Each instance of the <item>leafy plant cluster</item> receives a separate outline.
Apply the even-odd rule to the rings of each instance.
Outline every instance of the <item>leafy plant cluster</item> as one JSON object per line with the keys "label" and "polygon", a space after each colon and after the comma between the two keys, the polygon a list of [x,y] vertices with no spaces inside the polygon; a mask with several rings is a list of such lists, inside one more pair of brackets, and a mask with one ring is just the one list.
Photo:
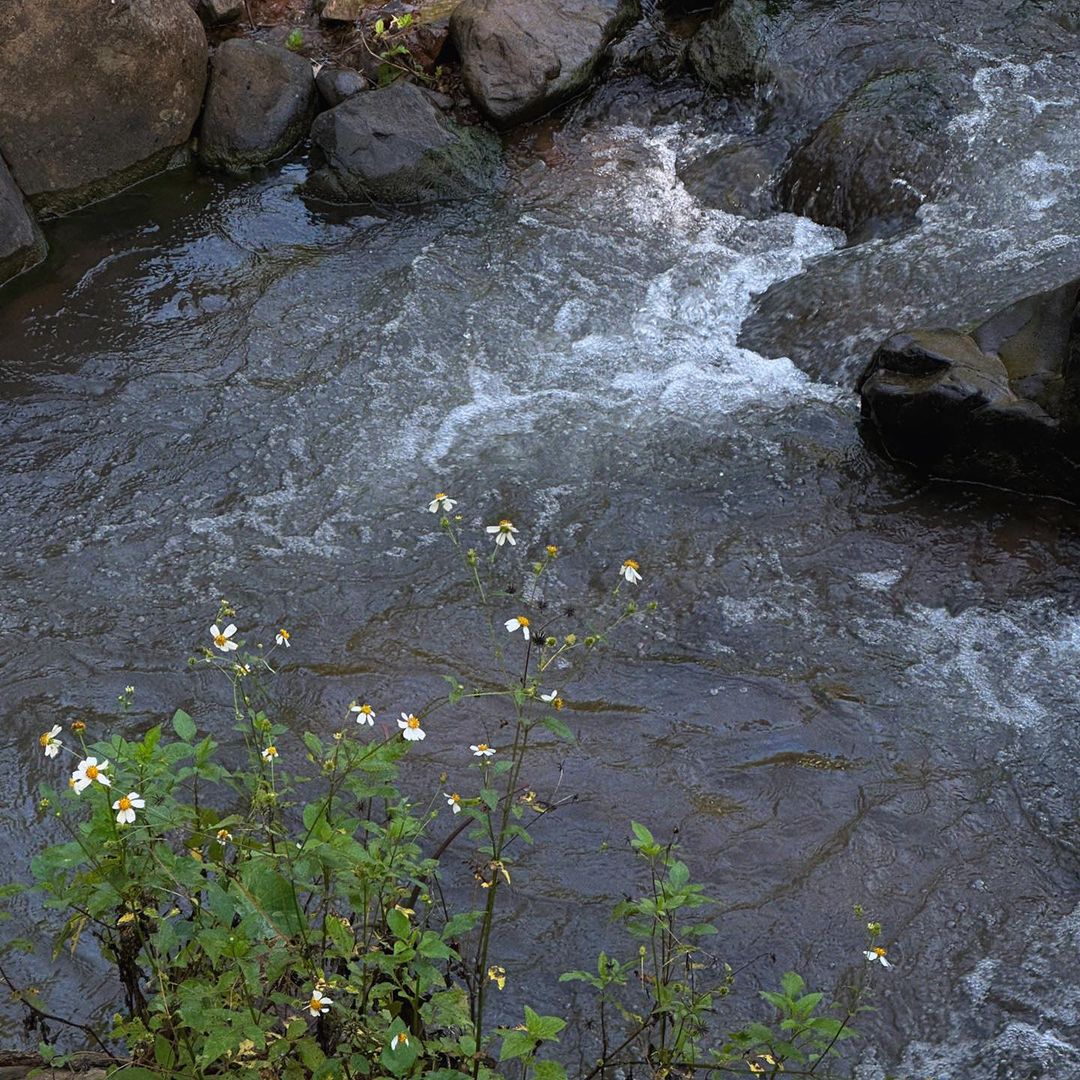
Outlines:
{"label": "leafy plant cluster", "polygon": [[[564,678],[578,658],[601,647],[622,624],[648,612],[619,594],[642,581],[638,563],[628,558],[591,624],[563,634],[537,597],[560,552],[551,544],[522,568],[533,583],[521,597],[498,587],[519,532],[508,518],[486,528],[490,556],[466,546],[454,501],[441,492],[429,505],[475,592],[481,625],[492,643],[492,671],[480,681],[445,675],[449,691],[433,707],[379,724],[374,706],[353,701],[333,734],[296,737],[278,720],[266,684],[291,636],[282,628],[273,649],[243,647],[226,603],[194,664],[216,669],[231,685],[233,738],[225,746],[185,711],[131,739],[115,734],[101,738],[75,722],[76,746],[67,745],[58,725],[39,740],[48,758],[70,753],[78,763],[66,788],[44,791],[40,811],[63,838],[33,860],[36,887],[62,918],[54,956],[95,944],[118,977],[118,1010],[111,1030],[93,1037],[111,1050],[126,1080],[225,1077],[297,1080],[416,1077],[420,1080],[567,1080],[556,1049],[568,1020],[525,1008],[519,1025],[492,1024],[492,1000],[513,978],[499,962],[499,900],[519,874],[519,857],[545,819],[568,804],[541,800],[529,785],[527,769],[542,734],[573,742],[551,674]],[[823,1075],[862,1003],[871,957],[886,965],[883,948],[866,951],[867,964],[853,986],[829,999],[789,972],[778,990],[760,994],[772,1016],[734,1026],[718,1008],[734,987],[734,972],[706,948],[717,935],[712,902],[670,843],[634,822],[631,843],[643,868],[644,890],[613,909],[629,940],[624,958],[600,954],[594,968],[563,975],[592,989],[599,1026],[595,1063],[584,1079],[635,1071],[653,1076],[708,1074]],[[459,709],[482,698],[503,713],[502,744],[471,743],[469,790],[416,791],[407,758],[445,709]],[[474,881],[473,904],[455,908],[443,890],[446,852],[468,845]],[[48,1015],[36,996],[18,992],[30,1011]],[[120,705],[129,710],[135,691],[126,689]],[[46,1041],[46,1059],[62,1060]]]}

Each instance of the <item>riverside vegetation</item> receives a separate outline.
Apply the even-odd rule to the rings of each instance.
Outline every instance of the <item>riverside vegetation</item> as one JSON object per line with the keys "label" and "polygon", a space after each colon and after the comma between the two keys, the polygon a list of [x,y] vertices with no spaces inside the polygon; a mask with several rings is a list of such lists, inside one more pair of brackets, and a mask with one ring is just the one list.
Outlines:
{"label": "riverside vegetation", "polygon": [[[291,636],[280,628],[272,648],[245,647],[229,604],[222,602],[206,646],[189,663],[217,671],[230,684],[235,740],[223,748],[184,710],[134,739],[92,732],[84,722],[54,726],[39,739],[46,757],[76,759],[65,788],[44,791],[38,810],[61,840],[33,859],[34,887],[61,918],[54,958],[94,940],[116,973],[123,1006],[106,1033],[75,1024],[116,1058],[116,1072],[129,1080],[222,1076],[295,1080],[416,1077],[420,1080],[567,1080],[556,1048],[568,1020],[525,1008],[520,1024],[494,1025],[492,1000],[514,977],[500,962],[499,900],[524,877],[519,856],[540,835],[557,844],[547,825],[572,798],[540,798],[529,784],[529,759],[553,737],[573,743],[561,689],[580,661],[655,607],[625,597],[643,582],[639,564],[628,558],[587,621],[566,610],[554,615],[538,597],[560,554],[554,544],[517,566],[524,544],[509,518],[485,527],[482,552],[468,545],[456,501],[439,492],[427,507],[459,557],[493,655],[490,675],[477,685],[447,674],[448,692],[433,706],[376,725],[385,704],[353,701],[332,734],[294,735],[277,719],[268,686]],[[878,925],[855,908],[868,936],[852,976],[831,994],[811,991],[796,972],[738,1006],[734,969],[717,954],[714,904],[679,856],[677,845],[633,821],[630,843],[640,860],[639,895],[616,904],[612,916],[627,932],[625,951],[561,978],[590,986],[595,999],[588,1029],[575,1034],[592,1062],[582,1076],[828,1076],[857,1014],[867,1011],[872,974],[889,966]],[[468,768],[420,795],[410,777],[409,754],[443,718],[452,709]],[[442,857],[469,844],[475,885],[472,902],[454,907]],[[47,1007],[35,991],[14,991],[45,1036],[40,1052],[51,1065],[67,1060],[47,1038]],[[503,713],[497,743],[466,708],[480,698]],[[518,572],[530,582],[520,593],[496,586]],[[230,768],[222,758],[236,758],[243,743],[245,764]],[[124,713],[132,707],[134,688],[119,698]],[[767,1010],[749,1023],[738,1016]]]}

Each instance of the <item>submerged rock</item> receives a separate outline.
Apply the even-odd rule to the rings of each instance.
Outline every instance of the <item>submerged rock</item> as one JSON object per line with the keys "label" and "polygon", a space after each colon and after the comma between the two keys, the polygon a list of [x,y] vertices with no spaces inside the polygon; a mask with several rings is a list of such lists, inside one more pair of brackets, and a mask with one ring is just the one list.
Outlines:
{"label": "submerged rock", "polygon": [[1080,499],[1080,284],[1080,279],[1012,305],[971,330],[913,330],[896,334],[879,347],[858,383],[864,417],[872,424],[888,454],[932,475],[989,483],[1033,493]]}
{"label": "submerged rock", "polygon": [[11,278],[39,263],[45,258],[47,250],[46,242],[36,221],[26,204],[5,163],[0,158],[0,285]]}
{"label": "submerged rock", "polygon": [[926,70],[897,72],[869,79],[794,153],[785,170],[778,193],[783,207],[825,225],[839,227],[854,241],[893,234],[912,222],[921,203],[938,195],[949,145],[948,124],[959,112],[969,89],[964,80]]}
{"label": "submerged rock", "polygon": [[186,0],[125,0],[109,6],[100,0],[4,0],[3,24],[12,28],[5,36],[3,61],[0,65],[0,149],[15,180],[32,205],[46,214],[62,213],[115,192],[167,166],[190,137],[201,106],[206,79],[207,44],[202,24]]}
{"label": "submerged rock", "polygon": [[762,218],[778,209],[772,183],[776,162],[766,148],[751,143],[727,145],[711,151],[692,161],[677,166],[677,174],[689,192],[705,205],[752,219]]}
{"label": "submerged rock", "polygon": [[309,60],[281,48],[250,40],[236,38],[225,42],[215,51],[204,113],[200,128],[198,154],[200,162],[207,168],[233,173],[240,173],[283,156],[307,135],[315,107],[315,85]]}
{"label": "submerged rock", "polygon": [[493,187],[502,161],[498,141],[488,132],[455,124],[443,116],[423,90],[413,84],[397,83],[387,88],[357,95],[318,116],[312,129],[312,155],[315,168],[306,188],[310,193],[337,201],[371,204],[413,204],[437,200],[465,198]]}
{"label": "submerged rock", "polygon": [[637,0],[464,0],[453,13],[450,30],[461,58],[463,83],[476,104],[497,127],[505,128],[538,117],[583,90],[591,80],[613,38],[640,14]]}

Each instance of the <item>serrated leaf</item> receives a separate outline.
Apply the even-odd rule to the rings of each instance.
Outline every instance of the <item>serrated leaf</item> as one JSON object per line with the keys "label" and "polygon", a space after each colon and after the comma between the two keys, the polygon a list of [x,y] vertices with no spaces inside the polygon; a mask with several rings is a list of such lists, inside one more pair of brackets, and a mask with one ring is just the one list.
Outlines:
{"label": "serrated leaf", "polygon": [[195,737],[197,730],[195,723],[191,716],[183,710],[178,709],[174,714],[172,720],[172,726],[174,731],[179,738],[185,742],[190,743]]}

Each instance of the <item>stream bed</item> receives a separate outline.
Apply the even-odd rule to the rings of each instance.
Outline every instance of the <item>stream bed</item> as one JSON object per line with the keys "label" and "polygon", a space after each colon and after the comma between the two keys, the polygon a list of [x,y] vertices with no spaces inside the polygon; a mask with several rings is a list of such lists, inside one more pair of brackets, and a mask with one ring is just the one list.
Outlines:
{"label": "stream bed", "polygon": [[[902,236],[845,249],[843,234],[784,213],[757,222],[702,207],[678,180],[677,164],[710,139],[698,91],[613,85],[556,127],[540,126],[512,146],[505,189],[483,200],[381,218],[303,201],[301,159],[242,184],[173,173],[50,225],[50,262],[0,292],[0,428],[4,443],[0,564],[2,834],[0,860],[17,869],[49,837],[35,810],[37,785],[56,772],[35,741],[53,722],[142,729],[184,704],[210,730],[229,730],[219,691],[185,667],[226,595],[250,639],[287,625],[294,641],[279,679],[283,715],[330,732],[354,697],[371,701],[387,718],[441,694],[443,672],[480,678],[484,663],[451,554],[425,508],[435,490],[457,497],[468,530],[511,516],[525,545],[560,544],[548,600],[586,608],[633,555],[660,610],[562,686],[577,747],[543,749],[533,786],[580,798],[548,823],[515,878],[498,959],[511,974],[505,1003],[586,1017],[592,1002],[556,976],[620,945],[606,911],[638,882],[626,845],[630,817],[679,836],[685,859],[721,905],[719,954],[741,970],[739,1001],[793,966],[817,986],[836,985],[862,964],[857,902],[882,921],[895,970],[876,974],[880,1009],[860,1025],[868,1037],[849,1064],[860,1080],[1065,1080],[1080,1076],[1080,900],[1076,706],[1080,665],[1080,520],[1073,506],[914,478],[877,457],[860,436],[853,376],[879,334],[902,323],[968,316],[1075,275],[1080,258],[1078,191],[1080,120],[1075,90],[1033,91],[1016,65],[987,63],[977,109],[956,132],[994,168],[982,184],[923,209],[920,226]],[[114,993],[89,945],[50,964],[47,948],[16,963],[62,1013],[108,1016]],[[465,745],[498,730],[496,715],[480,710],[432,722],[421,755],[430,771],[461,769]],[[43,914],[24,897],[11,903],[16,931],[36,933]],[[118,720],[115,699],[127,683],[137,687],[133,713]],[[521,586],[525,568],[506,551],[507,582]],[[0,1034],[17,1043],[19,1022],[10,1009]],[[757,352],[739,343],[749,319]]]}

